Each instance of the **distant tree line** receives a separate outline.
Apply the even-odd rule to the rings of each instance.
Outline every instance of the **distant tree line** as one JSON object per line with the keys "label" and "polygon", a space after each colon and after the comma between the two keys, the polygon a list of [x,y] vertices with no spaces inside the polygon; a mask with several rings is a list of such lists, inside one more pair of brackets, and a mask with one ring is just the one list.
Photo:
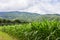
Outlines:
{"label": "distant tree line", "polygon": [[4,19],[0,19],[0,25],[5,25],[16,24],[24,23],[28,23],[29,22],[18,20],[19,19],[12,20]]}

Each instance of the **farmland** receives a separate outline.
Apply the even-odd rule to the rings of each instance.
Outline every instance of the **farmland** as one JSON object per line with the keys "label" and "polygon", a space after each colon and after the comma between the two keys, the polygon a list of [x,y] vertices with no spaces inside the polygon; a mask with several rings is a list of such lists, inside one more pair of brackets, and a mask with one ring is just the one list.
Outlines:
{"label": "farmland", "polygon": [[47,20],[43,20],[45,21],[38,22],[34,22],[28,23],[20,24],[6,25],[0,26],[0,31],[4,32],[10,35],[19,39],[20,40],[60,40],[60,21],[54,20],[49,21]]}
{"label": "farmland", "polygon": [[[32,13],[30,14],[30,13],[26,13],[26,12],[7,12],[6,14],[5,12],[0,13],[0,16],[1,18],[0,18],[0,30],[3,34],[5,33],[8,34],[10,36],[14,37],[14,38],[17,38],[17,40],[60,40],[60,14],[46,14],[46,15],[40,15],[40,14],[32,14]],[[11,40],[11,39],[10,39],[7,37],[8,39]],[[0,35],[1,37],[2,35]],[[4,37],[6,37],[4,36]],[[11,37],[10,37],[11,38]],[[13,39],[12,40],[13,40]]]}

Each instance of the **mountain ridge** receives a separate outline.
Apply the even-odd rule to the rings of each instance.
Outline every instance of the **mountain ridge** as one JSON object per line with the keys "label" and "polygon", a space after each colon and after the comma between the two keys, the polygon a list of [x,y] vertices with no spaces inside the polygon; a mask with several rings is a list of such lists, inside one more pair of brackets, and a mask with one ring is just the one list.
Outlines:
{"label": "mountain ridge", "polygon": [[42,14],[44,15],[35,13],[25,12],[13,11],[10,12],[0,12],[0,18],[12,20],[16,19],[20,20],[29,21],[27,20],[32,21],[41,20],[43,18],[41,17],[50,18],[58,17],[60,20],[60,14]]}

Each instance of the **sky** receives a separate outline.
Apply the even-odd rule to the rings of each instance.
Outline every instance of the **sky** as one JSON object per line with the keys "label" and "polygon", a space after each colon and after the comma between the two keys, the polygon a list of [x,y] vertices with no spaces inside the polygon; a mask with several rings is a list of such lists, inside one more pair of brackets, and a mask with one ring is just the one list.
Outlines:
{"label": "sky", "polygon": [[0,12],[3,12],[1,11],[5,12],[12,11],[16,11],[29,12],[41,14],[60,14],[60,0],[0,0]]}

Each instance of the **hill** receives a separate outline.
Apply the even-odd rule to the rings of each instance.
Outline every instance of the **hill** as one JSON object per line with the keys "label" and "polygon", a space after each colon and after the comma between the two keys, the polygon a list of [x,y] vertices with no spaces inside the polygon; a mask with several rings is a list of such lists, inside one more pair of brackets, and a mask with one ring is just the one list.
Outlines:
{"label": "hill", "polygon": [[20,12],[14,11],[12,12],[0,12],[0,17],[6,19],[11,19],[9,20],[13,19],[17,19],[26,21],[31,20],[29,21],[33,20],[33,21],[39,17],[41,17],[40,14],[33,13],[25,12]]}
{"label": "hill", "polygon": [[12,20],[17,19],[23,21],[30,21],[28,22],[34,21],[38,21],[42,20],[42,16],[43,17],[47,19],[51,19],[56,18],[60,19],[60,14],[45,14],[43,15],[35,13],[25,12],[11,11],[13,12],[0,12],[0,18],[8,19]]}

